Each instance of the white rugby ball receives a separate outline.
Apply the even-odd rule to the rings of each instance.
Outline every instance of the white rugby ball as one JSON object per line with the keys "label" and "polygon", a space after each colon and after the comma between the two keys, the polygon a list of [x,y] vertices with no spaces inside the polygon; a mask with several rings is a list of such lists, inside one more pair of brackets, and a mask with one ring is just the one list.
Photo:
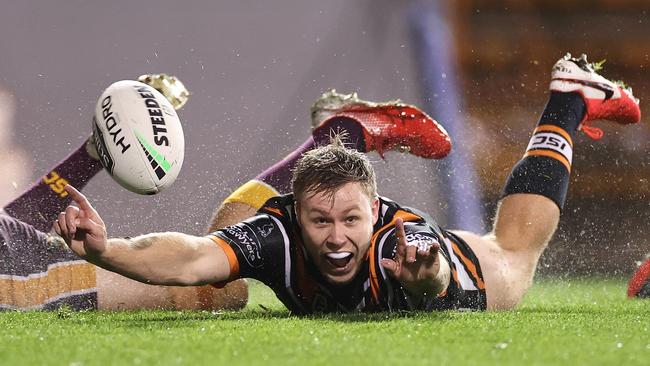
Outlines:
{"label": "white rugby ball", "polygon": [[172,184],[179,174],[184,158],[184,135],[179,117],[170,102],[159,92],[152,87],[138,81],[124,80],[110,85],[98,99],[93,120],[93,137],[102,165],[117,182],[127,189],[139,194],[156,194]]}

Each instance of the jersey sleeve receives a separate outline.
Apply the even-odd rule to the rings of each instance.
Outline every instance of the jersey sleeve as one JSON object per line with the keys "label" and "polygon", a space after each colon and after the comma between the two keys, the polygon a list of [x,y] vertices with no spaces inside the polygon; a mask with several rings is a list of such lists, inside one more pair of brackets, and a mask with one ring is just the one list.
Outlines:
{"label": "jersey sleeve", "polygon": [[213,241],[223,249],[227,256],[230,264],[231,274],[228,281],[240,278],[253,278],[268,284],[272,280],[273,274],[279,271],[274,271],[280,265],[278,255],[284,253],[286,230],[282,221],[267,214],[260,214],[242,222],[216,231],[208,235]]}

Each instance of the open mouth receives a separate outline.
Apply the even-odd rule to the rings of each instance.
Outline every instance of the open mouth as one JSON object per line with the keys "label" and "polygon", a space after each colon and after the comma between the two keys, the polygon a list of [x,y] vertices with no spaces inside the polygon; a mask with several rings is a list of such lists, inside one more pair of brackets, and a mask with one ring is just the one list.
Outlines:
{"label": "open mouth", "polygon": [[327,262],[336,270],[340,271],[345,270],[348,265],[353,257],[353,253],[349,252],[331,252],[324,255]]}

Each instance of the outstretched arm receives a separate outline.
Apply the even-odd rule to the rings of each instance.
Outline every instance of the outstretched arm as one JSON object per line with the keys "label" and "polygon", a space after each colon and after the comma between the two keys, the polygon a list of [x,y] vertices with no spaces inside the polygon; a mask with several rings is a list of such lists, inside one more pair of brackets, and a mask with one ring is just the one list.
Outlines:
{"label": "outstretched arm", "polygon": [[166,285],[198,285],[223,281],[227,280],[230,274],[229,262],[223,250],[208,238],[188,235],[180,233],[154,233],[127,239],[108,239],[104,222],[82,193],[69,185],[64,188],[79,207],[69,206],[59,216],[54,225],[55,231],[64,238],[69,247],[79,256],[92,263],[106,269],[144,283]]}
{"label": "outstretched arm", "polygon": [[388,270],[391,275],[395,278],[414,296],[419,299],[426,295],[436,295],[446,290],[450,280],[450,268],[446,259],[441,255],[439,245],[434,243],[428,245],[418,246],[417,243],[408,242],[406,236],[403,220],[399,217],[396,221],[397,252],[394,259],[382,259],[381,265]]}

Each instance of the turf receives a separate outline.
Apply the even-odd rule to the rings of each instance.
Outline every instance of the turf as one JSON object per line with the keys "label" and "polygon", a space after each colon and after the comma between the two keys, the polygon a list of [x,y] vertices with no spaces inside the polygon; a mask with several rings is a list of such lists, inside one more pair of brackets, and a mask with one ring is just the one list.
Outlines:
{"label": "turf", "polygon": [[299,318],[291,316],[266,288],[253,282],[250,305],[244,311],[219,313],[158,311],[109,313],[101,312],[0,312],[0,365],[245,365],[258,364],[289,365],[483,365],[488,364],[511,365],[647,365],[650,358],[650,301],[630,301],[625,298],[623,280],[546,280],[534,286],[524,303],[515,311],[476,313],[449,312],[426,314],[358,314]]}

